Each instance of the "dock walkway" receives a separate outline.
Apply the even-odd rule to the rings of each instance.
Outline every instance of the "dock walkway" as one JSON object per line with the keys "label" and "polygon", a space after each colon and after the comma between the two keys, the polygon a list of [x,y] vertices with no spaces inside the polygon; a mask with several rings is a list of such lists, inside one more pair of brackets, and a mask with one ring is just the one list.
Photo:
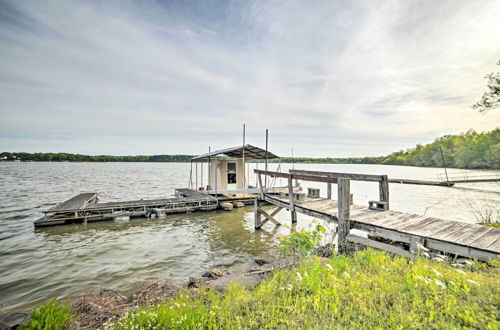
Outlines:
{"label": "dock walkway", "polygon": [[[320,219],[341,223],[347,220],[348,225],[347,232],[343,234],[346,241],[366,243],[375,247],[383,246],[392,251],[398,251],[391,246],[360,237],[355,237],[349,233],[349,229],[358,229],[395,242],[409,243],[411,251],[417,242],[423,247],[452,254],[486,261],[492,259],[497,259],[500,254],[500,229],[476,224],[441,219],[403,212],[389,210],[388,188],[384,188],[384,176],[380,176],[381,190],[380,198],[386,201],[375,201],[374,205],[381,203],[381,208],[374,207],[351,205],[349,200],[339,202],[330,198],[316,197],[312,198],[302,196],[298,198],[293,194],[294,198],[290,198],[291,194],[278,196],[271,196],[263,192],[260,196],[261,200],[276,206],[280,209],[289,209],[292,213],[292,222],[297,221],[293,213],[297,212]],[[267,175],[292,179],[298,179],[339,184],[339,195],[342,196],[345,189],[349,192],[349,178],[353,180],[374,181],[377,176],[364,176],[349,174],[307,173],[303,171],[292,173],[285,173],[255,170],[258,175]],[[256,228],[261,228],[260,215],[276,223],[276,219],[272,218],[276,212],[270,215],[263,211],[256,204]],[[401,254],[408,255],[408,251],[399,251]],[[342,220],[342,214],[347,218]]]}
{"label": "dock walkway", "polygon": [[187,189],[178,189],[177,197],[145,200],[143,199],[138,200],[98,203],[97,193],[82,193],[44,212],[44,216],[34,222],[35,227],[39,227],[48,226],[78,222],[87,222],[111,220],[117,217],[123,216],[136,217],[149,217],[153,215],[157,215],[175,213],[184,213],[198,211],[206,211],[215,210],[218,206],[218,201],[215,197]]}

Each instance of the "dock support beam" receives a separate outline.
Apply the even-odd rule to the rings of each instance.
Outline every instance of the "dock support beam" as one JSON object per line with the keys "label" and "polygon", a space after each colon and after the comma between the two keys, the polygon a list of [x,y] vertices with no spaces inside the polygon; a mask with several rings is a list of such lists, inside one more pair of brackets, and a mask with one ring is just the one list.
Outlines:
{"label": "dock support beam", "polygon": [[[269,221],[276,225],[276,226],[280,226],[282,224],[274,218],[275,215],[280,212],[283,208],[284,207],[278,207],[270,214],[260,208],[258,201],[258,199],[254,199],[254,213],[255,225],[255,229],[261,229],[261,227]],[[265,218],[262,222],[262,216],[266,217]]]}
{"label": "dock support beam", "polygon": [[349,234],[350,228],[350,179],[340,178],[338,180],[338,253],[347,253],[346,238]]}
{"label": "dock support beam", "polygon": [[332,183],[327,183],[327,198],[330,199],[332,198]]}
{"label": "dock support beam", "polygon": [[260,229],[262,226],[262,221],[261,214],[259,211],[259,205],[258,200],[256,197],[254,200],[254,225],[255,229]]}
{"label": "dock support beam", "polygon": [[381,202],[385,202],[386,206],[386,210],[389,210],[389,183],[387,175],[384,175],[379,183],[379,192],[380,200]]}
{"label": "dock support beam", "polygon": [[291,216],[292,225],[297,223],[297,215],[294,206],[294,200],[293,185],[293,181],[291,176],[289,176],[288,179],[289,201]]}

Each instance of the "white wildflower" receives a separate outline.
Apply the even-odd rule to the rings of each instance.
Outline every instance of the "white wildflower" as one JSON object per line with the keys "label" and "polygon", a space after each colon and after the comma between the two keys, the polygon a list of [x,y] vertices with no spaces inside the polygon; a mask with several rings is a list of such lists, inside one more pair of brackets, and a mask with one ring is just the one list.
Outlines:
{"label": "white wildflower", "polygon": [[426,251],[426,252],[430,250],[429,249],[423,246],[420,242],[416,242],[416,246],[419,250]]}
{"label": "white wildflower", "polygon": [[350,278],[351,276],[346,272],[344,273],[346,277]]}
{"label": "white wildflower", "polygon": [[382,265],[381,264],[381,268],[387,271],[389,271],[389,269]]}
{"label": "white wildflower", "polygon": [[435,279],[434,282],[439,286],[443,288],[446,288],[447,287],[446,284],[439,280]]}
{"label": "white wildflower", "polygon": [[435,269],[433,269],[433,271],[437,276],[442,277],[444,276],[440,273],[440,272]]}
{"label": "white wildflower", "polygon": [[479,283],[470,279],[467,279],[468,282],[476,285],[479,285]]}
{"label": "white wildflower", "polygon": [[325,263],[326,267],[332,271],[333,271],[333,268],[330,264],[326,263],[326,265]]}
{"label": "white wildflower", "polygon": [[302,277],[300,273],[298,272],[296,272],[296,274],[299,280],[302,281]]}
{"label": "white wildflower", "polygon": [[465,271],[458,269],[454,269],[456,272],[466,275],[467,273]]}

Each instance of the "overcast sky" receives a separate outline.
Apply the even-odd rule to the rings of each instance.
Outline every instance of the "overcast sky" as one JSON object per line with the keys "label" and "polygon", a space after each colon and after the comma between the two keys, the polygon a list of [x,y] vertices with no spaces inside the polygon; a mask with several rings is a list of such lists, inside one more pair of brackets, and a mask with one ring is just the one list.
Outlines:
{"label": "overcast sky", "polygon": [[241,144],[242,124],[247,124],[247,143],[264,146],[266,128],[270,128],[270,149],[281,156],[289,156],[293,146],[296,156],[334,157],[380,155],[430,142],[438,136],[463,132],[469,129],[484,131],[500,126],[500,110],[481,115],[471,108],[485,90],[487,73],[500,70],[496,63],[500,57],[500,1],[266,1],[185,1],[76,1],[0,0],[0,151],[67,152],[90,154],[196,154],[206,152],[210,144],[213,149]]}

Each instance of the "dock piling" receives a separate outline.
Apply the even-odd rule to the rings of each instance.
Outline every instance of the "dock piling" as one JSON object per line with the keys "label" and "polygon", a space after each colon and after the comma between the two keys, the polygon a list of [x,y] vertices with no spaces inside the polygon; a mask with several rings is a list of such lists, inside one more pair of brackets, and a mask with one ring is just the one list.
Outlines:
{"label": "dock piling", "polygon": [[338,249],[339,253],[343,253],[347,252],[346,242],[346,238],[349,234],[350,228],[350,180],[345,178],[339,178],[338,181]]}

